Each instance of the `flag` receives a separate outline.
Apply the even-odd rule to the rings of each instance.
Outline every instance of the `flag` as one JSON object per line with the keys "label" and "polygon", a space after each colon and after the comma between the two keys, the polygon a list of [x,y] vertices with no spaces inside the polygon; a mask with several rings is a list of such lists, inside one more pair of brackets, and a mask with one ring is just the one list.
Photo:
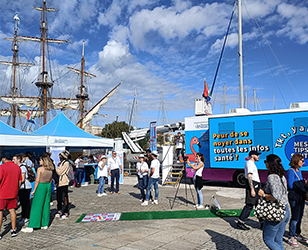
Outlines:
{"label": "flag", "polygon": [[210,94],[209,90],[205,77],[204,80],[204,87],[203,96],[207,101],[207,103],[209,103],[211,99],[211,92]]}
{"label": "flag", "polygon": [[27,112],[27,122],[29,122],[35,124],[35,123],[31,114],[29,110]]}

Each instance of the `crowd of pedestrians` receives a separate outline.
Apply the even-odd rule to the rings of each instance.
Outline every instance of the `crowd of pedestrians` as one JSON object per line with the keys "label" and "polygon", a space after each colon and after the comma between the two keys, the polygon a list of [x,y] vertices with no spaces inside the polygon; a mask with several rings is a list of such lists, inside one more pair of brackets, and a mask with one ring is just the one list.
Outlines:
{"label": "crowd of pedestrians", "polygon": [[263,239],[268,248],[273,250],[284,249],[283,242],[283,238],[286,226],[289,222],[289,232],[288,243],[294,247],[298,247],[298,241],[308,244],[308,239],[301,234],[301,223],[304,212],[305,202],[305,197],[308,190],[308,181],[303,179],[300,168],[304,165],[304,159],[302,155],[298,154],[293,155],[290,162],[290,167],[286,172],[283,166],[280,157],[274,154],[267,155],[264,163],[268,172],[268,177],[264,188],[261,188],[260,180],[257,167],[256,168],[255,162],[259,161],[259,157],[260,153],[256,151],[251,151],[249,154],[249,159],[246,163],[245,167],[246,187],[246,194],[245,205],[238,220],[237,225],[238,229],[247,230],[251,229],[244,223],[255,205],[256,207],[259,197],[272,201],[279,201],[286,206],[286,212],[283,220],[278,222],[268,221],[260,221],[260,226],[263,231]]}
{"label": "crowd of pedestrians", "polygon": [[[1,156],[0,175],[0,231],[3,221],[7,220],[3,214],[5,210],[9,211],[11,219],[11,237],[17,236],[16,227],[17,223],[23,226],[21,232],[33,232],[34,229],[48,229],[50,217],[50,209],[52,190],[52,182],[56,183],[57,197],[57,206],[58,212],[54,218],[67,219],[69,215],[69,209],[68,190],[69,182],[68,175],[70,168],[71,162],[69,161],[70,155],[68,151],[64,151],[59,154],[60,163],[55,167],[54,162],[50,157],[52,155],[48,152],[43,153],[38,160],[32,157],[32,153],[22,153],[12,156],[12,153],[5,153]],[[16,212],[18,198],[21,206],[21,217],[17,219]],[[30,181],[32,174],[35,181],[32,192],[32,185]],[[33,196],[32,205],[30,199],[30,195]],[[3,237],[0,232],[0,239]]]}
{"label": "crowd of pedestrians", "polygon": [[[67,219],[69,215],[69,206],[68,187],[72,184],[68,173],[73,166],[75,172],[75,186],[80,187],[84,174],[85,163],[96,163],[96,158],[90,157],[86,161],[81,154],[73,163],[69,151],[64,151],[59,154],[59,164],[55,165],[48,152],[42,154],[36,164],[29,154],[20,153],[13,157],[10,153],[6,153],[1,156],[0,179],[0,231],[3,222],[6,218],[3,214],[4,210],[9,210],[11,221],[11,237],[17,236],[16,223],[23,225],[22,232],[31,232],[35,229],[48,229],[50,216],[50,204],[52,192],[51,182],[56,183],[57,211],[55,218],[60,219]],[[237,222],[237,228],[244,230],[250,229],[245,223],[258,201],[259,197],[269,200],[282,202],[286,207],[286,213],[283,220],[279,222],[265,221],[260,221],[260,226],[263,231],[263,240],[269,249],[283,249],[283,238],[286,226],[289,222],[289,232],[288,243],[294,247],[299,246],[298,241],[308,243],[307,239],[301,234],[301,224],[304,211],[306,195],[308,190],[307,181],[304,180],[300,169],[304,163],[304,157],[299,154],[294,154],[290,162],[290,167],[286,172],[278,155],[268,154],[264,163],[268,172],[268,177],[265,185],[262,189],[257,167],[255,163],[259,161],[259,152],[252,150],[245,165],[246,191],[245,205]],[[152,199],[152,204],[158,204],[159,191],[158,186],[160,174],[160,163],[158,159],[158,152],[147,150],[145,155],[140,153],[136,168],[141,196],[142,206],[147,206]],[[110,159],[105,155],[101,155],[98,160],[97,177],[99,181],[97,192],[98,197],[106,196],[105,183],[109,176],[111,180],[111,186],[110,193],[120,194],[119,185],[120,176],[123,172],[122,164],[116,152],[112,151]],[[205,161],[203,153],[196,153],[196,163],[185,162],[195,171],[193,180],[199,202],[195,205],[196,209],[204,208],[201,190],[203,186],[202,173]],[[33,191],[31,192],[32,186],[29,180],[29,167],[35,169],[36,175]],[[17,219],[16,213],[17,203],[19,197],[21,208],[21,216]],[[94,172],[90,171],[88,177],[92,183],[92,173],[94,178]],[[154,200],[151,195],[152,186],[155,192]],[[30,207],[30,195],[34,196]]]}

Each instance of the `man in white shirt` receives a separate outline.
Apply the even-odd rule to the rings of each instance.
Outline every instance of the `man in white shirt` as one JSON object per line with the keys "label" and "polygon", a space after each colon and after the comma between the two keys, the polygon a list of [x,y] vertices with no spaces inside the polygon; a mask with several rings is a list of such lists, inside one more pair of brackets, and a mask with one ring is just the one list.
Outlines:
{"label": "man in white shirt", "polygon": [[239,219],[237,223],[237,227],[240,229],[245,230],[249,230],[250,228],[246,226],[244,222],[249,216],[249,215],[253,208],[253,206],[256,206],[258,201],[259,195],[258,197],[258,192],[260,188],[260,180],[257,167],[256,168],[255,162],[259,161],[259,155],[262,153],[252,150],[249,154],[250,159],[246,162],[245,168],[246,188],[246,198],[245,203],[246,203],[239,217]]}
{"label": "man in white shirt", "polygon": [[146,192],[146,199],[141,205],[145,206],[148,205],[148,202],[150,198],[150,191],[153,185],[154,185],[155,194],[155,198],[153,202],[153,204],[158,204],[158,194],[159,196],[158,185],[159,177],[160,163],[158,159],[157,160],[158,153],[157,151],[153,151],[152,154],[153,161],[152,159],[151,164],[150,169],[151,167],[150,176]]}
{"label": "man in white shirt", "polygon": [[112,151],[112,157],[108,159],[108,168],[109,174],[111,177],[111,192],[109,193],[113,194],[114,190],[114,179],[116,179],[116,188],[115,192],[119,194],[120,194],[119,188],[119,184],[120,172],[122,175],[122,166],[119,158],[117,157],[117,153],[114,151]]}
{"label": "man in white shirt", "polygon": [[106,180],[108,176],[108,173],[107,158],[104,154],[101,158],[101,159],[98,164],[98,167],[97,176],[99,179],[99,184],[97,192],[99,194],[96,196],[101,197],[107,195],[104,190],[104,185]]}

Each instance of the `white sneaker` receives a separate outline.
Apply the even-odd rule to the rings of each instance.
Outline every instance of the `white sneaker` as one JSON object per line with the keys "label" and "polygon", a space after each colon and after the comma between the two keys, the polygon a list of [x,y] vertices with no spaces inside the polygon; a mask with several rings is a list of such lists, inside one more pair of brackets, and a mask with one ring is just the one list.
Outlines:
{"label": "white sneaker", "polygon": [[148,201],[146,200],[142,203],[140,204],[143,206],[147,206],[148,205]]}
{"label": "white sneaker", "polygon": [[199,209],[203,209],[205,207],[202,205],[197,205],[196,208]]}
{"label": "white sneaker", "polygon": [[41,227],[41,229],[46,230],[48,229],[48,226],[43,226],[45,227]]}
{"label": "white sneaker", "polygon": [[158,200],[156,198],[153,202],[153,204],[159,205],[158,204]]}
{"label": "white sneaker", "polygon": [[96,196],[101,197],[103,196],[103,194],[99,194]]}
{"label": "white sneaker", "polygon": [[27,228],[22,228],[21,231],[27,233],[29,233],[33,232],[33,228],[25,227]]}
{"label": "white sneaker", "polygon": [[102,196],[107,196],[107,194],[106,193],[102,193]]}

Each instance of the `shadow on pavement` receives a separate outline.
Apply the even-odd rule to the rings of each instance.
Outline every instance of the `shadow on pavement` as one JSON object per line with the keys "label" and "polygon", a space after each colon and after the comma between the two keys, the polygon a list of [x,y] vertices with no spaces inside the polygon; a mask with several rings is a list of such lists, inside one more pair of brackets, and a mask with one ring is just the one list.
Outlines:
{"label": "shadow on pavement", "polygon": [[141,195],[139,191],[139,193],[129,192],[129,195],[139,200],[141,199]]}
{"label": "shadow on pavement", "polygon": [[210,237],[211,235],[211,239],[216,245],[216,249],[220,250],[224,250],[226,249],[230,250],[234,249],[239,250],[248,250],[250,249],[238,241],[230,237],[216,232],[212,230],[205,230],[206,234],[207,232]]}

